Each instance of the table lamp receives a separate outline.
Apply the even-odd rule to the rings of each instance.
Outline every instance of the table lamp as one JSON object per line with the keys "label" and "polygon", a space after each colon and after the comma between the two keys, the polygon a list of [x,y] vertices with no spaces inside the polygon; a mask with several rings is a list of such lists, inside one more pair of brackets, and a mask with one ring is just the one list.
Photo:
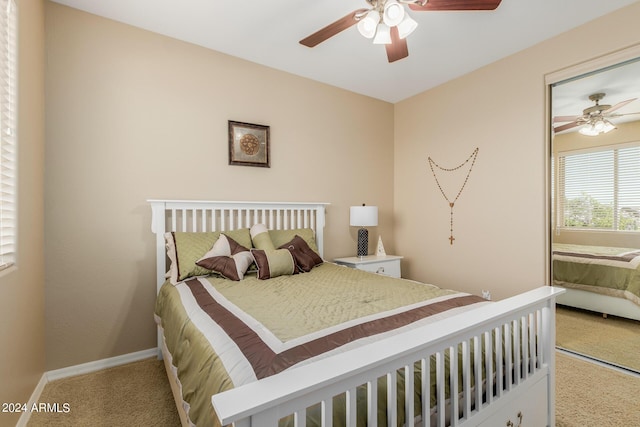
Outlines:
{"label": "table lamp", "polygon": [[361,227],[358,231],[357,256],[362,257],[368,255],[368,230],[363,227],[378,226],[378,208],[375,206],[366,206],[364,204],[361,206],[350,206],[350,225]]}

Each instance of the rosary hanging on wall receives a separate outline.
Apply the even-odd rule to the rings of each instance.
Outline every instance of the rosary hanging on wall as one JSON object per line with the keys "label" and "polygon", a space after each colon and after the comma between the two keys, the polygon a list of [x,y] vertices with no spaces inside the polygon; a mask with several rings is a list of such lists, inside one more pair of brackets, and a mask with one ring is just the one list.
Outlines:
{"label": "rosary hanging on wall", "polygon": [[[429,165],[437,185],[444,198],[448,203],[450,208],[450,245],[452,245],[455,239],[453,235],[453,228],[454,206],[460,196],[466,185],[478,155],[479,147],[472,152],[472,154],[461,164],[452,168],[445,168],[435,163],[431,157],[428,158]],[[471,161],[468,171],[460,189],[453,200],[448,197],[444,191],[439,181],[434,167],[444,172],[453,172],[462,168],[470,162]]]}

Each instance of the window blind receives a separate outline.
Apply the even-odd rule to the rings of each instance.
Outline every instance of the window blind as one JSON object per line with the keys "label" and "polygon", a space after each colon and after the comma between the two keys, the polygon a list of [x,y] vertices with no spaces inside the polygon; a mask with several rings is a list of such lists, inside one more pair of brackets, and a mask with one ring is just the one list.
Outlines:
{"label": "window blind", "polygon": [[617,213],[618,217],[618,229],[627,231],[640,229],[640,146],[625,148],[618,150],[618,171],[617,175],[618,181],[617,185],[619,190],[617,203],[618,207]]}
{"label": "window blind", "polygon": [[16,152],[17,94],[17,36],[16,5],[14,0],[0,0],[0,142],[0,270],[16,263],[16,191],[17,163]]}
{"label": "window blind", "polygon": [[631,231],[640,230],[640,143],[635,145],[573,153],[563,153],[558,158],[558,190],[559,212],[562,216],[559,222],[560,227]]}

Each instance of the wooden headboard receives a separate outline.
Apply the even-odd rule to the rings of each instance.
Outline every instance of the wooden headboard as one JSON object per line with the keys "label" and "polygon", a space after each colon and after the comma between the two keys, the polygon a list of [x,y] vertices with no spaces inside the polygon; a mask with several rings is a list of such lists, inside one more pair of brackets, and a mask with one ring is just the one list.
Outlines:
{"label": "wooden headboard", "polygon": [[302,228],[310,228],[314,230],[319,254],[323,257],[324,242],[323,233],[325,222],[325,208],[329,203],[287,202],[244,202],[222,201],[154,200],[147,200],[151,204],[152,212],[152,230],[156,235],[157,279],[158,291],[166,279],[167,263],[164,233],[169,232],[199,232],[226,231],[243,228],[248,228],[259,223],[264,223],[268,229],[284,230]]}

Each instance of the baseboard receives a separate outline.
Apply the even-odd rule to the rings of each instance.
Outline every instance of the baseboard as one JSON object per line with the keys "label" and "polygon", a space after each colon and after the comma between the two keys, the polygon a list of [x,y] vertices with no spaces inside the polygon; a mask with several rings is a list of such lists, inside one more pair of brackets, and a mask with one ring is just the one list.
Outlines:
{"label": "baseboard", "polygon": [[[34,391],[28,403],[28,407],[32,407],[33,404],[39,402],[40,397],[44,388],[48,382],[89,373],[138,361],[158,356],[158,348],[149,349],[127,354],[104,359],[68,367],[50,371],[44,373]],[[15,427],[26,427],[31,412],[27,411],[23,413]]]}
{"label": "baseboard", "polygon": [[109,358],[86,363],[46,372],[48,381],[53,381],[55,380],[93,372],[112,367],[114,367],[148,358],[157,356],[157,349],[155,348],[150,349]]}

